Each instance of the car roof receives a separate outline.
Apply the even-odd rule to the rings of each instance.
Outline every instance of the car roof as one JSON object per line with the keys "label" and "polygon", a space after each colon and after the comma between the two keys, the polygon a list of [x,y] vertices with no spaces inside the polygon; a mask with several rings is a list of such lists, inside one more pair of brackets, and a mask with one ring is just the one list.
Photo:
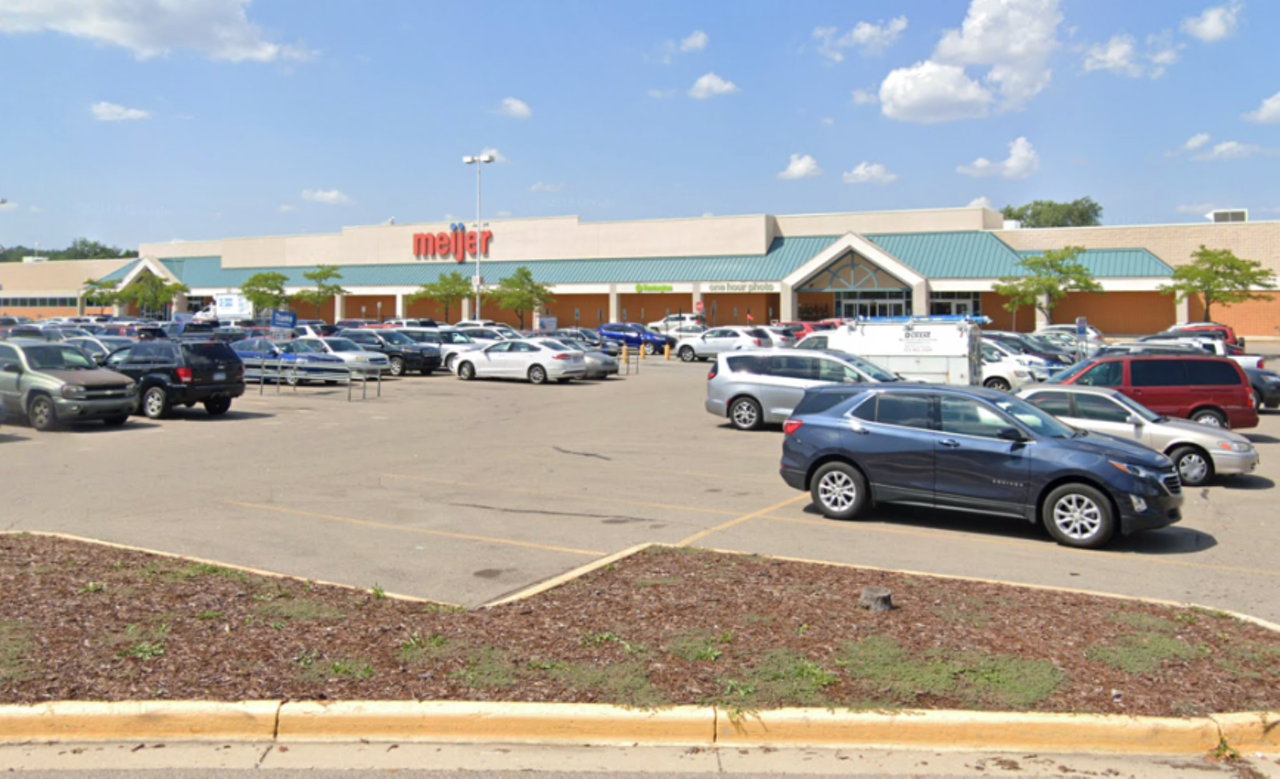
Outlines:
{"label": "car roof", "polygon": [[913,383],[863,383],[846,385],[842,384],[817,387],[808,390],[808,392],[826,394],[845,394],[852,395],[870,391],[890,393],[931,394],[941,393],[962,396],[971,396],[993,401],[1011,397],[1010,393],[978,386],[965,386],[945,384]]}
{"label": "car roof", "polygon": [[1014,394],[1029,395],[1045,392],[1069,392],[1073,394],[1083,394],[1107,396],[1114,396],[1122,394],[1113,388],[1076,385],[1054,384],[1027,385]]}

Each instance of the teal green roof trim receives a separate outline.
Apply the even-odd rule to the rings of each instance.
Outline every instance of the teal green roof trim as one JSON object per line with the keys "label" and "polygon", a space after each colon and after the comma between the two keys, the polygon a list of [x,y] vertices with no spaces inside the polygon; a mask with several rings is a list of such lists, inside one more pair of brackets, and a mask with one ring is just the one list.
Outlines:
{"label": "teal green roof trim", "polygon": [[[1095,278],[1130,278],[1171,277],[1174,271],[1171,267],[1146,249],[1136,248],[1127,249],[1088,249],[1077,256],[1077,260],[1087,267]],[[1024,258],[1041,256],[1042,250],[1018,251],[1019,256]]]}
{"label": "teal green roof trim", "polygon": [[1021,257],[1006,244],[990,233],[979,231],[959,231],[953,232],[869,234],[865,237],[926,279],[998,278],[1018,274]]}
{"label": "teal green roof trim", "polygon": [[108,282],[121,282],[141,261],[140,259],[126,265],[99,279],[99,281]]}
{"label": "teal green roof trim", "polygon": [[[487,283],[492,284],[510,275],[519,267],[528,266],[536,281],[544,284],[725,282],[730,281],[768,281],[782,279],[831,245],[838,236],[780,237],[775,239],[766,254],[722,256],[617,259],[514,261],[482,261],[481,269]],[[303,275],[315,266],[288,266],[241,268],[223,268],[219,257],[160,259],[161,263],[182,283],[193,289],[235,289],[258,272],[276,272],[287,276],[286,286],[311,286]],[[437,280],[441,274],[456,271],[469,278],[475,271],[475,263],[431,262],[341,265],[341,284],[348,287],[414,287]]]}

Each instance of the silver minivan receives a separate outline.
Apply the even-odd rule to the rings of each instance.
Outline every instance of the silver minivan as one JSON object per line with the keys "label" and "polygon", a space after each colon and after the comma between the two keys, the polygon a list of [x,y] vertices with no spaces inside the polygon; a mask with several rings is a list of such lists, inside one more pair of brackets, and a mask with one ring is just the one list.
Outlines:
{"label": "silver minivan", "polygon": [[705,409],[714,416],[728,419],[733,426],[741,430],[753,430],[764,424],[779,424],[785,421],[803,397],[807,389],[823,385],[847,383],[878,383],[902,381],[901,377],[865,359],[844,352],[811,350],[798,351],[789,348],[752,350],[718,354],[708,378]]}

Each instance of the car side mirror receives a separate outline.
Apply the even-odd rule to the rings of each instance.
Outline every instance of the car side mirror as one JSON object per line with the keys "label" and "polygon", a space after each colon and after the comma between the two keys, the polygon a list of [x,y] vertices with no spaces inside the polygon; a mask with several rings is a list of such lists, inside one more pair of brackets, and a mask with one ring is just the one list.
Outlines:
{"label": "car side mirror", "polygon": [[1135,426],[1140,426],[1144,424],[1144,422],[1141,418],[1136,415],[1131,414],[1126,418],[1125,423]]}
{"label": "car side mirror", "polygon": [[1023,433],[1017,429],[1012,427],[1008,427],[1000,430],[997,437],[1002,440],[1018,443],[1024,442],[1027,440]]}
{"label": "car side mirror", "polygon": [[101,365],[105,363],[106,355],[104,354],[96,354],[96,353],[92,355],[92,358],[97,365]]}
{"label": "car side mirror", "polygon": [[22,374],[22,366],[15,363],[11,363],[7,364],[3,367],[3,372],[7,373],[16,374]]}

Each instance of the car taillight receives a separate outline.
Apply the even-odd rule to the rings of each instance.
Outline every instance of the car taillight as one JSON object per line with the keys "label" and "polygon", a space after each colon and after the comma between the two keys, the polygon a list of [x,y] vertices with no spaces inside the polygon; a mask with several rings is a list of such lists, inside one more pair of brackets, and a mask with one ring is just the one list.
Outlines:
{"label": "car taillight", "polygon": [[783,429],[785,435],[791,435],[801,428],[803,424],[802,420],[793,419],[789,419],[784,422]]}
{"label": "car taillight", "polygon": [[191,368],[177,368],[176,371],[177,376],[180,382],[185,383],[192,383],[193,373]]}
{"label": "car taillight", "polygon": [[753,343],[758,347],[762,346],[762,343],[760,339],[753,339]]}
{"label": "car taillight", "polygon": [[718,370],[718,363],[713,363],[707,376],[708,382],[716,377]]}
{"label": "car taillight", "polygon": [[1257,365],[1257,370],[1265,370],[1265,359],[1259,359]]}
{"label": "car taillight", "polygon": [[552,359],[559,360],[567,360],[571,359],[570,355],[566,354],[556,354]]}

